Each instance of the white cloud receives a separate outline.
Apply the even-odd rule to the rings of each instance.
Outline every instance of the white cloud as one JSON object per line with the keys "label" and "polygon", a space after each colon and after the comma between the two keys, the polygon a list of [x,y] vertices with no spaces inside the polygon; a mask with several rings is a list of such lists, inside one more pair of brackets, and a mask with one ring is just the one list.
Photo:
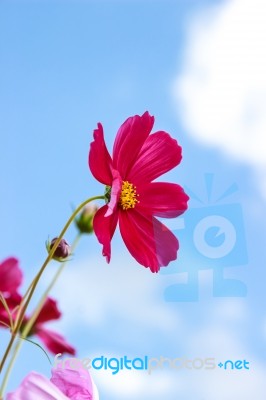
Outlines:
{"label": "white cloud", "polygon": [[197,15],[190,25],[183,69],[174,82],[174,96],[181,118],[188,133],[200,140],[205,144],[218,147],[228,154],[253,166],[260,173],[265,180],[266,166],[266,107],[266,14],[266,2],[262,0],[232,0],[212,8]]}
{"label": "white cloud", "polygon": [[[138,264],[128,255],[120,252],[119,256],[114,255],[110,266],[106,263],[104,258],[98,255],[76,263],[73,269],[71,262],[63,273],[63,278],[58,281],[54,291],[56,298],[61,299],[60,306],[64,315],[61,324],[64,329],[70,329],[82,323],[88,326],[100,327],[108,320],[109,316],[116,317],[124,321],[125,325],[127,321],[139,324],[150,329],[160,330],[166,334],[170,330],[177,329],[180,322],[177,312],[172,311],[166,307],[163,301],[163,292],[161,275],[153,274],[149,270],[142,267]],[[48,282],[49,277],[47,273]]]}
{"label": "white cloud", "polygon": [[[103,390],[117,398],[121,398],[121,394],[123,399],[131,399],[142,398],[143,394],[147,393],[147,399],[154,395],[154,398],[170,398],[168,397],[172,392],[173,380],[171,376],[165,372],[160,373],[160,377],[158,380],[158,375],[148,375],[147,372],[127,371],[122,371],[115,375],[111,375],[110,372],[101,372],[98,380]],[[177,379],[175,385],[177,388]]]}
{"label": "white cloud", "polygon": [[[204,302],[204,314],[206,318],[198,325],[191,329],[192,314],[188,312],[188,317],[180,316],[178,310],[183,308],[181,304],[177,307],[163,301],[162,294],[165,283],[171,281],[171,276],[155,275],[140,266],[126,254],[120,252],[120,256],[114,256],[111,265],[107,265],[99,256],[77,263],[69,264],[55,291],[65,316],[62,320],[64,330],[75,329],[82,325],[90,329],[105,330],[110,326],[110,317],[116,317],[123,322],[121,336],[116,338],[118,343],[111,355],[107,345],[106,351],[99,343],[88,350],[84,348],[80,358],[103,355],[107,357],[118,357],[123,356],[124,347],[120,347],[123,335],[127,335],[127,329],[134,324],[140,329],[142,341],[147,339],[147,332],[152,328],[157,335],[158,331],[162,340],[168,340],[173,344],[172,357],[185,356],[194,358],[214,357],[218,361],[230,358],[235,359],[242,357],[252,362],[252,369],[248,371],[224,371],[217,368],[213,371],[203,370],[156,370],[150,375],[145,371],[121,371],[113,376],[110,370],[93,371],[93,376],[101,394],[111,398],[132,400],[138,398],[156,399],[165,398],[172,400],[179,398],[202,398],[206,400],[223,400],[227,398],[240,398],[247,400],[255,396],[257,400],[264,400],[266,385],[264,378],[266,372],[265,367],[257,362],[255,357],[243,341],[238,327],[249,323],[247,304],[244,299],[223,299]],[[177,350],[176,344],[182,344],[182,354],[176,354]],[[136,353],[136,343],[132,343],[132,352]],[[198,303],[194,309],[201,309]],[[154,338],[148,337],[151,342]]]}
{"label": "white cloud", "polygon": [[218,369],[211,373],[206,373],[200,376],[195,376],[195,379],[192,384],[197,386],[200,394],[204,400],[214,400],[237,399],[248,400],[255,398],[258,400],[264,400],[266,387],[264,378],[265,374],[265,368],[261,365],[257,365],[257,368],[250,370],[244,370],[226,371]]}

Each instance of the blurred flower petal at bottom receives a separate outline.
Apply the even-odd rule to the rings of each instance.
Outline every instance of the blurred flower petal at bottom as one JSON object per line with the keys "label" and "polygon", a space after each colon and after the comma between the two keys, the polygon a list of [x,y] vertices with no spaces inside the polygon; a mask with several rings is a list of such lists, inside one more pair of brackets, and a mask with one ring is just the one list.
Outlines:
{"label": "blurred flower petal at bottom", "polygon": [[73,400],[77,399],[82,400],[99,400],[98,391],[87,370],[83,369],[78,370],[61,368],[52,370],[52,376],[51,380],[40,374],[35,372],[30,372],[14,392],[7,394],[6,400],[64,400]]}
{"label": "blurred flower petal at bottom", "polygon": [[68,400],[68,398],[47,378],[35,372],[30,372],[20,385],[14,392],[7,394],[7,400],[37,400],[35,399],[42,400],[49,400],[53,399],[60,400]]}

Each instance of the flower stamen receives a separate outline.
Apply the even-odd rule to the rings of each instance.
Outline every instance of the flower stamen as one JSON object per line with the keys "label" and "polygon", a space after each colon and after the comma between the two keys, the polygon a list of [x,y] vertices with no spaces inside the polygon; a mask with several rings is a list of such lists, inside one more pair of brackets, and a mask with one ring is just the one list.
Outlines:
{"label": "flower stamen", "polygon": [[123,181],[121,191],[119,203],[123,210],[128,210],[126,209],[134,208],[137,203],[139,203],[138,199],[136,198],[139,196],[136,191],[136,186],[135,186],[131,183],[127,181]]}

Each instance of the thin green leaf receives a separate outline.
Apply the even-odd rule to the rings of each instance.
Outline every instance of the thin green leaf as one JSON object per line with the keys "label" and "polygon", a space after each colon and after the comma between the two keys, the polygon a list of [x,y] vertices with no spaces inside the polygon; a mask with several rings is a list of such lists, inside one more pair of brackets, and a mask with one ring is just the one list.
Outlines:
{"label": "thin green leaf", "polygon": [[51,365],[52,365],[51,361],[47,353],[42,346],[34,341],[31,340],[31,339],[20,336],[20,339],[25,340],[35,345],[41,349],[45,354],[50,364]]}

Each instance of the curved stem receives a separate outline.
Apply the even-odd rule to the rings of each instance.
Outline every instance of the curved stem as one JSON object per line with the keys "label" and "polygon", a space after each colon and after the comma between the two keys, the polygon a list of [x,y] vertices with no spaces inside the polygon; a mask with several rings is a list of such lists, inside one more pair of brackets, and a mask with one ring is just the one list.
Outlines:
{"label": "curved stem", "polygon": [[[39,301],[37,306],[28,322],[26,324],[21,334],[22,338],[17,341],[14,351],[10,360],[3,379],[0,390],[0,395],[5,391],[11,371],[18,355],[23,343],[22,339],[27,337],[27,336],[34,324],[37,318],[48,295],[55,284],[67,263],[67,261],[61,264],[53,278],[50,283],[45,290]],[[77,245],[82,234],[78,233],[72,244],[71,249],[71,254],[77,246]]]}
{"label": "curved stem", "polygon": [[16,336],[20,328],[28,306],[33,295],[37,285],[45,269],[48,264],[52,259],[55,252],[59,244],[65,233],[71,224],[78,213],[83,209],[85,205],[92,201],[99,199],[104,199],[104,196],[96,196],[86,200],[80,204],[78,208],[76,209],[68,220],[65,225],[53,246],[44,262],[36,276],[31,283],[29,292],[27,297],[23,299],[24,303],[23,305],[23,300],[21,306],[19,309],[17,317],[12,335],[8,345],[1,362],[0,367],[0,373],[1,373],[7,358],[12,347]]}
{"label": "curved stem", "polygon": [[[10,363],[9,364],[4,376],[1,386],[0,391],[0,400],[4,399],[3,398],[2,396],[3,396],[8,380],[11,370],[13,366],[12,358]],[[20,343],[20,342],[21,341],[17,342],[17,346],[15,347],[19,347]],[[13,340],[12,342],[11,346],[13,344]],[[13,333],[12,336],[13,338]]]}

